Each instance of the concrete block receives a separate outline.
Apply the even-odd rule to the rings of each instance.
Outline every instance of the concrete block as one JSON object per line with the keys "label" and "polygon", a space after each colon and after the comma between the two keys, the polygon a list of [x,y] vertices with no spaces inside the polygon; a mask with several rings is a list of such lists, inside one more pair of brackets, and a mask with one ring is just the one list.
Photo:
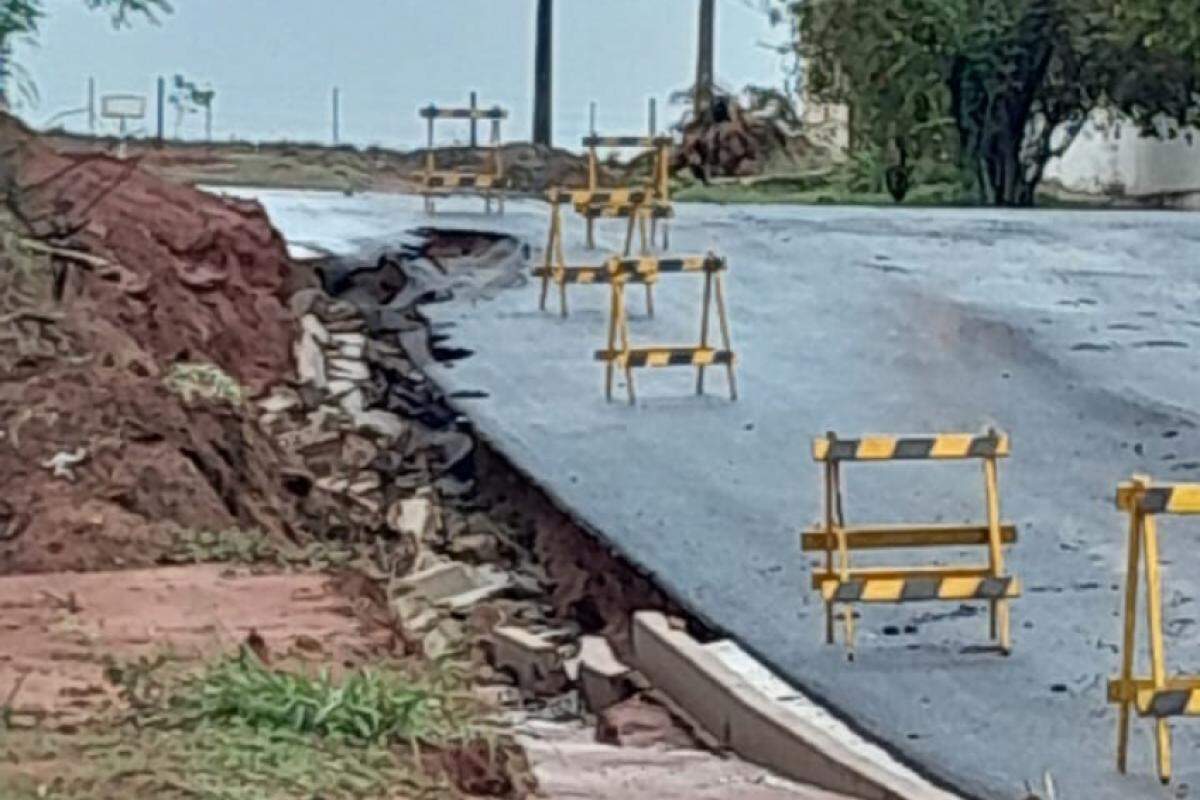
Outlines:
{"label": "concrete block", "polygon": [[597,714],[633,695],[637,689],[630,677],[631,668],[617,659],[606,640],[598,636],[583,636],[580,643],[578,682],[580,690],[589,709]]}
{"label": "concrete block", "polygon": [[664,692],[693,719],[715,737],[718,742],[747,760],[772,769],[786,777],[866,800],[956,800],[954,795],[938,788],[913,773],[880,757],[887,755],[863,740],[860,747],[795,713],[728,665],[708,646],[701,645],[684,631],[672,628],[662,613],[636,612],[633,619],[632,636],[635,665],[656,688]]}
{"label": "concrete block", "polygon": [[511,672],[522,690],[537,694],[554,694],[565,688],[567,681],[558,649],[555,644],[525,629],[513,626],[499,626],[493,630],[491,641],[494,667]]}

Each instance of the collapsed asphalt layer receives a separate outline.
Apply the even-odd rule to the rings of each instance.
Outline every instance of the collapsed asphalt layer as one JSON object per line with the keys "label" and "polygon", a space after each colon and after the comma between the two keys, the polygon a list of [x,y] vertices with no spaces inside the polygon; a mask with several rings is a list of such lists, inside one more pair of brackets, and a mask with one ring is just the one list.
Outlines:
{"label": "collapsed asphalt layer", "polygon": [[[1200,478],[1195,348],[1200,347],[1191,217],[1156,213],[1005,212],[682,206],[673,237],[679,253],[714,249],[730,258],[729,294],[743,399],[732,405],[723,396],[719,373],[710,376],[711,397],[694,399],[689,369],[640,374],[638,408],[603,401],[601,369],[589,356],[604,336],[606,299],[602,289],[573,286],[571,318],[539,313],[532,283],[424,307],[435,327],[475,356],[429,372],[448,391],[488,394],[455,402],[484,436],[696,614],[757,652],[790,679],[921,770],[970,795],[1011,799],[1049,770],[1065,797],[1159,797],[1148,723],[1134,720],[1128,776],[1115,772],[1115,708],[1105,702],[1105,682],[1118,668],[1126,525],[1112,504],[1116,484],[1136,471],[1176,482]],[[988,646],[985,609],[951,603],[862,607],[857,661],[824,644],[822,606],[808,586],[810,563],[798,553],[796,534],[819,516],[819,473],[809,456],[809,439],[822,433],[977,431],[993,425],[1012,435],[1013,456],[1000,465],[1001,514],[1020,528],[1007,562],[1025,587],[1013,609],[1015,652],[1005,659]],[[972,464],[859,466],[847,470],[846,513],[850,521],[967,521],[983,517],[982,477]],[[266,192],[258,194],[290,241],[351,253],[426,221],[413,198],[325,196]],[[1195,593],[1187,521],[1162,526],[1168,664],[1178,672],[1197,660]],[[681,342],[696,336],[699,287],[663,279],[655,320],[633,318],[634,343]],[[1174,725],[1176,787],[1200,780],[1200,730],[1183,719]],[[542,204],[513,203],[507,216],[485,223],[540,245],[547,217]],[[437,224],[479,227],[481,215],[445,214]],[[977,553],[937,552],[939,563],[966,561]],[[568,223],[568,246],[580,242],[578,226]],[[616,223],[600,229],[617,243]]]}

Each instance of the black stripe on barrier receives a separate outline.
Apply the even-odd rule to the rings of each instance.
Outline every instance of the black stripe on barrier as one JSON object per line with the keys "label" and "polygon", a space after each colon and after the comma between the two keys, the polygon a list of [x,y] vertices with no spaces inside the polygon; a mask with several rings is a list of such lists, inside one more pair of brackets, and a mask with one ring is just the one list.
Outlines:
{"label": "black stripe on barrier", "polygon": [[892,458],[898,459],[921,459],[928,458],[932,452],[934,445],[934,440],[929,438],[902,438],[897,441]]}
{"label": "black stripe on barrier", "polygon": [[938,598],[942,579],[935,577],[906,578],[901,592],[900,601],[915,601],[932,600]]}
{"label": "black stripe on barrier", "polygon": [[640,212],[647,213],[654,219],[670,218],[674,216],[673,208],[668,205],[655,204],[648,206],[644,204],[632,203],[622,203],[618,204],[590,204],[578,211],[587,218],[624,218]]}
{"label": "black stripe on barrier", "polygon": [[1152,514],[1165,512],[1169,505],[1172,494],[1172,487],[1150,487],[1145,490],[1141,500],[1140,508],[1143,512]]}
{"label": "black stripe on barrier", "polygon": [[1193,690],[1187,689],[1165,690],[1155,693],[1146,713],[1159,718],[1183,715],[1186,711]]}
{"label": "black stripe on barrier", "polygon": [[1006,596],[1012,579],[1009,575],[1008,577],[987,577],[982,580],[976,591],[976,596],[982,599],[998,599]]}
{"label": "black stripe on barrier", "polygon": [[618,136],[587,135],[581,140],[584,147],[639,147],[648,148],[672,143],[672,139],[667,137]]}

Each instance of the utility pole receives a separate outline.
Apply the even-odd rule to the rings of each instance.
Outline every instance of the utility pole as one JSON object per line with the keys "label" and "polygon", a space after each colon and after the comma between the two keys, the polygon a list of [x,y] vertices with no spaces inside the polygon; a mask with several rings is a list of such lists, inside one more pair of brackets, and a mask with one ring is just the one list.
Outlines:
{"label": "utility pole", "polygon": [[87,84],[88,97],[87,102],[89,132],[93,136],[96,132],[97,115],[96,108],[96,85],[94,77],[89,77]]}
{"label": "utility pole", "polygon": [[165,77],[159,76],[157,80],[157,141],[160,148],[164,142],[165,97]]}
{"label": "utility pole", "polygon": [[332,94],[332,142],[336,147],[339,143],[340,127],[340,89],[334,86]]}
{"label": "utility pole", "polygon": [[700,0],[699,34],[696,79],[694,94],[694,115],[697,119],[710,106],[713,95],[714,71],[714,36],[715,0]]}
{"label": "utility pole", "polygon": [[470,146],[473,150],[478,147],[477,126],[478,121],[475,115],[478,100],[476,91],[470,92],[470,108],[471,112],[470,125]]}
{"label": "utility pole", "polygon": [[535,100],[533,124],[533,143],[550,146],[552,142],[552,23],[553,0],[537,0],[535,67]]}

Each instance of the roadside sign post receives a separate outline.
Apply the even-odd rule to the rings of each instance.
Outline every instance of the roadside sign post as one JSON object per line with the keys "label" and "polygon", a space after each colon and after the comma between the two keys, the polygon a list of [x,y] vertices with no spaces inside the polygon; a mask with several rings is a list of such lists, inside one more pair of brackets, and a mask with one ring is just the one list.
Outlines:
{"label": "roadside sign post", "polygon": [[122,159],[126,157],[126,140],[129,121],[144,120],[147,109],[147,102],[145,96],[132,94],[110,94],[101,96],[101,118],[118,120],[120,138],[117,157]]}

